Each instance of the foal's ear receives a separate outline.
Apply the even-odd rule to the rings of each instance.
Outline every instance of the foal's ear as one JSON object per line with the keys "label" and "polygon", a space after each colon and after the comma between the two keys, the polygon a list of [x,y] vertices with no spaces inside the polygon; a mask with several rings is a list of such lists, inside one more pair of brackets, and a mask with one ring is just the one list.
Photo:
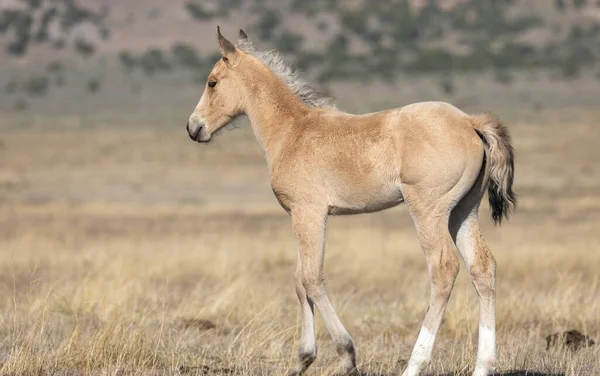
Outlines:
{"label": "foal's ear", "polygon": [[248,39],[248,35],[241,29],[240,28],[239,33],[238,40],[243,41],[247,40]]}
{"label": "foal's ear", "polygon": [[220,47],[221,52],[222,56],[227,58],[231,55],[236,53],[236,50],[234,45],[221,34],[219,25],[218,27],[217,25],[217,36]]}

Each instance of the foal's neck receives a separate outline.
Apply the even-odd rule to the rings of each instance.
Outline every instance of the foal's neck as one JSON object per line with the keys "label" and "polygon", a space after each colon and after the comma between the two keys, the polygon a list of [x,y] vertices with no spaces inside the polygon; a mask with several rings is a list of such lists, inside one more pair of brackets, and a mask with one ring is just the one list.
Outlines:
{"label": "foal's neck", "polygon": [[269,168],[273,160],[277,158],[283,150],[287,138],[291,134],[296,123],[311,110],[295,96],[281,80],[269,71],[255,77],[249,87],[248,103],[246,113],[252,125],[256,137],[265,155]]}

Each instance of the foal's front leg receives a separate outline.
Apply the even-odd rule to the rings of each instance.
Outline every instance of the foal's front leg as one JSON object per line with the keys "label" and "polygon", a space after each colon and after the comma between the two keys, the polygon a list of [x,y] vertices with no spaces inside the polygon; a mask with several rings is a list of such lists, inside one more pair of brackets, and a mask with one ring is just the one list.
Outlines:
{"label": "foal's front leg", "polygon": [[300,349],[298,363],[293,371],[300,373],[307,369],[316,356],[316,342],[314,332],[314,321],[311,304],[314,303],[320,313],[341,357],[341,371],[347,374],[356,371],[355,349],[351,338],[338,316],[326,293],[323,268],[324,259],[325,231],[327,215],[327,208],[315,207],[294,208],[291,213],[293,227],[298,243],[298,259],[299,263],[296,276],[297,290],[302,312],[302,343]]}
{"label": "foal's front leg", "polygon": [[317,347],[315,331],[314,316],[314,307],[313,303],[307,296],[302,280],[302,264],[300,254],[300,250],[298,247],[298,256],[295,276],[296,292],[300,303],[301,325],[301,336],[297,362],[292,373],[294,375],[299,375],[305,372],[317,357]]}

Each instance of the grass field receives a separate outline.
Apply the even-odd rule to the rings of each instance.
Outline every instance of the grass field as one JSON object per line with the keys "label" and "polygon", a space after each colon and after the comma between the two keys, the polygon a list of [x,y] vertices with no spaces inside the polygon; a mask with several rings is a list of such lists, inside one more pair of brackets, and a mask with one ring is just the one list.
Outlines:
{"label": "grass field", "polygon": [[[299,337],[299,318],[293,282],[295,246],[288,217],[278,205],[269,188],[266,166],[248,128],[226,133],[205,148],[189,141],[183,125],[179,128],[101,127],[89,130],[35,127],[25,131],[12,130],[0,133],[0,375],[42,375],[285,374],[293,364]],[[493,227],[486,203],[480,211],[484,235],[498,262],[497,310],[500,375],[600,375],[600,346],[573,351],[562,348],[546,350],[545,335],[574,328],[600,340],[600,134],[596,122],[575,122],[558,124],[511,124],[517,152],[516,189],[521,201],[515,216],[500,228]],[[406,207],[401,206],[381,213],[330,219],[325,267],[330,295],[357,346],[359,368],[364,374],[385,375],[402,373],[427,307],[429,278]],[[463,375],[473,369],[477,340],[478,299],[462,268],[442,327],[429,375]],[[335,349],[318,317],[319,357],[309,374],[327,374],[335,370]]]}

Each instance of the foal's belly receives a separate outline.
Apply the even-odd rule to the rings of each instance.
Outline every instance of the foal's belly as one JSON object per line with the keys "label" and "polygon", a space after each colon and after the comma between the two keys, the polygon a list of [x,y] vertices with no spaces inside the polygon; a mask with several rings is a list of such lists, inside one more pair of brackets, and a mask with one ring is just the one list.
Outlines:
{"label": "foal's belly", "polygon": [[362,190],[350,189],[334,195],[330,198],[329,211],[329,215],[347,215],[376,212],[387,209],[398,205],[405,201],[400,190],[384,186],[369,190]]}

